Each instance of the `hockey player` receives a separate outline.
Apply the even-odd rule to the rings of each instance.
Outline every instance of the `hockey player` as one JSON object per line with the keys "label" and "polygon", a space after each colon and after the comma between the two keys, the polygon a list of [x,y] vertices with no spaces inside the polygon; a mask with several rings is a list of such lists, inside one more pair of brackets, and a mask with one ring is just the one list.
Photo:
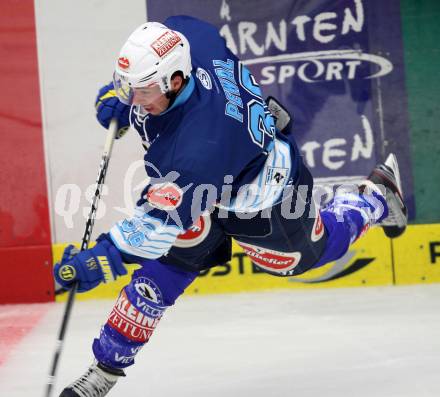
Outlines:
{"label": "hockey player", "polygon": [[[124,263],[137,263],[142,267],[135,271],[129,284],[123,288],[116,303],[92,348],[96,360],[82,376],[62,391],[61,397],[101,397],[107,394],[149,339],[164,313],[202,270],[228,261],[231,257],[231,238],[235,239],[258,267],[276,276],[294,276],[340,258],[352,243],[371,226],[381,224],[389,236],[396,237],[406,228],[406,210],[402,197],[397,162],[392,154],[384,164],[377,166],[361,186],[339,192],[327,208],[318,209],[312,198],[313,179],[304,164],[295,143],[280,132],[289,123],[287,118],[278,117],[278,128],[252,74],[228,49],[215,27],[191,17],[170,17],[162,24],[151,22],[143,24],[132,33],[122,48],[116,63],[113,82],[100,90],[96,104],[98,121],[107,129],[112,118],[117,118],[120,137],[130,125],[137,129],[145,149],[145,163],[150,182],[145,188],[132,217],[120,221],[107,233],[100,236],[94,247],[75,255],[71,247],[67,247],[62,261],[54,267],[55,279],[67,290],[77,281],[79,291],[86,291],[126,273]],[[286,114],[275,102],[270,105],[278,114]]]}

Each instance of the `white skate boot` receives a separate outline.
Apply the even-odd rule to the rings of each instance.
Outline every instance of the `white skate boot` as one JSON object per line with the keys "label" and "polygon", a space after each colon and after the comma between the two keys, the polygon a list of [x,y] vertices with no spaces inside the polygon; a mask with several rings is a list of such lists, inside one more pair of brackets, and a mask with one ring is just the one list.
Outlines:
{"label": "white skate boot", "polygon": [[103,397],[107,395],[109,391],[116,383],[119,377],[125,376],[124,372],[121,370],[106,367],[99,363],[95,363],[89,367],[85,374],[84,374],[79,378],[63,390],[59,397]]}

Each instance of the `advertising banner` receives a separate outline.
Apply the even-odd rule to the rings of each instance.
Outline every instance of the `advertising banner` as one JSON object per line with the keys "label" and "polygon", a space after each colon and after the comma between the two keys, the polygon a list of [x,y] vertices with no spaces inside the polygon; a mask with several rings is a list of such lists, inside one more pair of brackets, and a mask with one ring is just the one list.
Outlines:
{"label": "advertising banner", "polygon": [[[209,294],[260,291],[278,289],[303,289],[399,285],[440,283],[440,224],[430,225],[410,225],[407,231],[402,237],[393,240],[387,239],[380,228],[374,228],[355,243],[343,257],[320,268],[312,270],[295,277],[276,277],[263,272],[255,266],[238,245],[234,243],[231,261],[203,272],[186,290],[184,294]],[[128,284],[132,273],[140,265],[128,265],[128,274],[119,278],[113,283],[103,284],[88,292],[76,295],[78,300],[116,298],[123,287]],[[54,262],[61,260],[65,244],[56,244],[53,248]],[[66,299],[67,294],[61,294],[56,299],[62,301]]]}
{"label": "advertising banner", "polygon": [[402,42],[399,1],[361,0],[278,0],[275,7],[266,1],[210,0],[167,1],[149,0],[147,4],[147,16],[149,21],[164,21],[169,15],[185,14],[203,19],[217,26],[229,47],[251,70],[266,96],[272,95],[279,99],[293,115],[293,138],[297,141],[307,165],[319,184],[329,185],[359,181],[391,152],[396,154],[400,163],[403,183],[410,210],[410,218],[414,217],[413,189],[409,148],[409,133],[404,78]]}
{"label": "advertising banner", "polygon": [[440,282],[440,224],[427,224],[425,225],[416,225],[410,226],[404,235],[393,242],[395,277],[396,284],[401,284],[436,283]]}
{"label": "advertising banner", "polygon": [[[261,291],[275,289],[322,288],[377,286],[392,285],[394,280],[391,250],[391,244],[380,229],[374,229],[357,241],[343,257],[320,268],[309,271],[296,277],[278,277],[265,273],[254,265],[249,258],[234,241],[233,247],[232,258],[229,262],[202,272],[198,278],[186,289],[185,294],[207,294]],[[123,287],[129,283],[132,272],[141,266],[136,264],[130,264],[128,268],[128,274],[118,278],[114,283],[102,284],[93,290],[76,295],[81,300],[107,298],[115,298]],[[61,258],[65,244],[56,244],[53,251],[55,262]],[[65,300],[67,294],[58,295],[57,300]]]}

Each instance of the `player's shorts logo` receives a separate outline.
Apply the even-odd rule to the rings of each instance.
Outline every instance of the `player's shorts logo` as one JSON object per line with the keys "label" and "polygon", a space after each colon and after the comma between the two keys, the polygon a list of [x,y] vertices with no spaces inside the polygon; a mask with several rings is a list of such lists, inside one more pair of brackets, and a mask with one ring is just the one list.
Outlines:
{"label": "player's shorts logo", "polygon": [[201,216],[185,233],[178,235],[178,236],[174,244],[174,246],[181,248],[188,248],[193,247],[201,243],[208,235],[210,231],[211,227],[211,219],[209,215],[205,216]]}
{"label": "player's shorts logo", "polygon": [[196,72],[196,76],[200,81],[204,88],[208,89],[206,90],[211,90],[212,88],[212,82],[210,76],[208,72],[202,68],[197,68]]}
{"label": "player's shorts logo", "polygon": [[72,265],[68,265],[68,264],[60,267],[59,271],[59,275],[62,280],[65,281],[70,281],[76,278],[76,271],[74,267]]}
{"label": "player's shorts logo", "polygon": [[294,252],[286,253],[272,250],[237,241],[237,242],[243,249],[246,255],[248,255],[253,263],[262,269],[272,273],[278,273],[283,274],[295,268],[299,263],[301,259],[301,252]]}

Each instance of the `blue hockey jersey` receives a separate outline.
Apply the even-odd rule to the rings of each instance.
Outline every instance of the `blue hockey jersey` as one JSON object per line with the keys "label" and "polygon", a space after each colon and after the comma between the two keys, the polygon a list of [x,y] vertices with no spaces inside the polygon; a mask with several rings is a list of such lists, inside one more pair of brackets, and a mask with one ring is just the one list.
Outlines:
{"label": "blue hockey jersey", "polygon": [[191,17],[177,16],[167,19],[164,23],[168,28],[184,33],[190,44],[193,69],[189,80],[170,108],[158,116],[148,115],[138,106],[133,106],[130,115],[132,126],[138,131],[147,150],[145,156],[146,172],[151,179],[133,216],[118,222],[111,230],[110,234],[113,241],[122,252],[144,258],[154,259],[166,254],[178,236],[190,227],[204,211],[220,206],[229,211],[250,212],[270,207],[281,199],[283,188],[296,177],[297,148],[276,133],[273,119],[263,99],[260,88],[250,72],[226,46],[225,41],[214,26]]}

